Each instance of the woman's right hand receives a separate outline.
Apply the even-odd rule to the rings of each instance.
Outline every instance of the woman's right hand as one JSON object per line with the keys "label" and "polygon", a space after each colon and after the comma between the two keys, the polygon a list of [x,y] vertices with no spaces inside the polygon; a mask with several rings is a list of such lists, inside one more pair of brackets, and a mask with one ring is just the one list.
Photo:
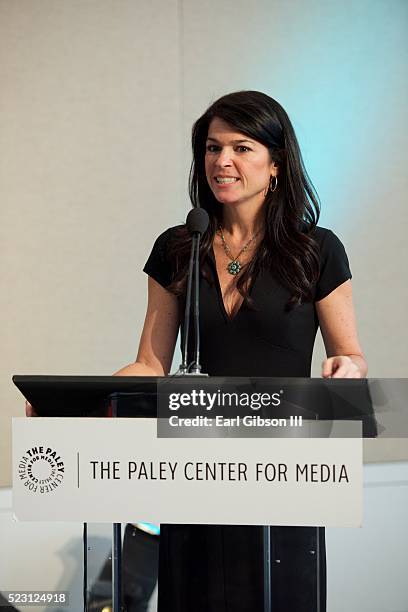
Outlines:
{"label": "woman's right hand", "polygon": [[26,399],[25,406],[25,412],[27,417],[37,417],[38,415],[34,409],[28,401]]}

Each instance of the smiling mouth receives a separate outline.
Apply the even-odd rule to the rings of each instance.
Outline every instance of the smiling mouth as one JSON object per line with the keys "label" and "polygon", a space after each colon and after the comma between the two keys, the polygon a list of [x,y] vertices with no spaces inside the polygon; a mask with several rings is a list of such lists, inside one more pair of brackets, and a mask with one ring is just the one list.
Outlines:
{"label": "smiling mouth", "polygon": [[232,184],[238,181],[239,179],[235,177],[215,177],[215,180],[217,184]]}

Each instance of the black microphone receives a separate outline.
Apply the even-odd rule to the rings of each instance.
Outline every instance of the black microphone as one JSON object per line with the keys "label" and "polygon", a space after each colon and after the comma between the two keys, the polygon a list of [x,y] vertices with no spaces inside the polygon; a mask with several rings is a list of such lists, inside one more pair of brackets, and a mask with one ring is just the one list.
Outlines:
{"label": "black microphone", "polygon": [[200,236],[207,230],[209,223],[209,217],[207,212],[205,209],[196,207],[198,208],[194,208],[188,213],[186,221],[186,225],[189,232],[192,236],[197,232]]}
{"label": "black microphone", "polygon": [[[179,368],[178,374],[184,375],[188,373],[197,374],[201,374],[201,367],[199,362],[200,354],[199,313],[199,249],[201,236],[207,229],[209,222],[209,218],[207,212],[203,209],[198,207],[193,209],[188,213],[186,221],[186,226],[192,238],[192,244],[189,264],[187,284],[184,323],[182,342],[182,363]],[[190,322],[190,314],[193,276],[195,278],[194,291],[194,305],[195,349],[193,365],[193,371],[189,372],[189,366],[187,362],[187,352]]]}

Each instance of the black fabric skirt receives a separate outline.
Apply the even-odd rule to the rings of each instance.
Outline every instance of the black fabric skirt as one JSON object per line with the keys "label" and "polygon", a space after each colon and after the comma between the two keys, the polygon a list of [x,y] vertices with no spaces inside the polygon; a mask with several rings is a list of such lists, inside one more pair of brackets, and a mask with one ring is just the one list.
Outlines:
{"label": "black fabric skirt", "polygon": [[[263,540],[262,528],[250,526],[161,525],[159,560],[158,612],[264,612]],[[326,612],[326,581],[325,536],[324,528],[308,527],[271,527],[271,583],[273,612]]]}

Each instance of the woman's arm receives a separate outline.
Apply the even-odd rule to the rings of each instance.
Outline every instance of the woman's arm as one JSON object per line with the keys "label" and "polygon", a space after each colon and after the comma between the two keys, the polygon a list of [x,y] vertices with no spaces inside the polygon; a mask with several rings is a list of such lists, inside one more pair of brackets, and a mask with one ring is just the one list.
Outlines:
{"label": "woman's arm", "polygon": [[316,307],[327,356],[322,365],[322,377],[327,378],[361,378],[367,376],[367,365],[358,339],[352,295],[352,288],[351,281],[347,280],[324,298],[316,303]]}
{"label": "woman's arm", "polygon": [[148,305],[143,330],[141,336],[137,357],[135,362],[120,369],[115,375],[122,376],[160,376],[167,375],[170,371],[179,325],[179,309],[177,297],[165,289],[149,276],[148,283]]}

